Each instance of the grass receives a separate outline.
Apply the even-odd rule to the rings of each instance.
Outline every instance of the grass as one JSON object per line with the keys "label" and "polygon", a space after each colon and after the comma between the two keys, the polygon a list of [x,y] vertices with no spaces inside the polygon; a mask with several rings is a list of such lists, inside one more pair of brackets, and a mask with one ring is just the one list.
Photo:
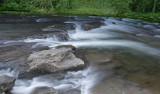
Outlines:
{"label": "grass", "polygon": [[63,11],[59,11],[57,12],[58,14],[69,15],[67,14],[72,15],[87,15],[96,16],[100,16],[115,17],[119,17],[124,18],[122,17],[126,18],[139,19],[152,22],[156,22],[160,23],[160,13],[139,13],[135,12],[121,13],[115,13],[105,10],[93,9],[89,9],[83,8],[81,9],[73,10]]}
{"label": "grass", "polygon": [[120,13],[114,13],[114,12],[110,10],[110,11],[102,9],[88,8],[83,7],[83,8],[76,9],[66,10],[61,11],[63,10],[54,11],[56,10],[49,10],[49,11],[42,9],[35,9],[31,11],[27,12],[11,11],[0,11],[0,14],[7,14],[22,15],[55,15],[53,14],[60,15],[74,15],[89,16],[100,16],[115,17],[119,17],[123,18],[124,17],[126,18],[139,19],[152,22],[156,22],[160,23],[160,13],[140,13],[134,12],[122,13],[124,14]]}
{"label": "grass", "polygon": [[141,13],[129,12],[131,13],[126,13],[119,16],[124,17],[126,17],[135,19],[139,19],[153,22],[157,22],[160,23],[160,13]]}

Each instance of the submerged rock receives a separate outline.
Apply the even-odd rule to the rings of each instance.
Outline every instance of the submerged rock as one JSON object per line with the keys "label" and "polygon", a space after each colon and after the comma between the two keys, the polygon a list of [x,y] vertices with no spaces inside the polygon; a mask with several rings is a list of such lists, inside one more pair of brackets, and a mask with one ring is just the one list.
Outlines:
{"label": "submerged rock", "polygon": [[57,32],[45,34],[38,34],[33,36],[27,37],[29,38],[38,39],[42,39],[51,38],[52,40],[59,41],[67,41],[69,38],[68,34],[64,32],[60,32],[62,31],[58,32]]}
{"label": "submerged rock", "polygon": [[54,88],[50,87],[38,87],[36,88],[35,88],[31,94],[58,94],[58,93]]}
{"label": "submerged rock", "polygon": [[87,23],[82,24],[82,26],[81,26],[83,30],[87,31],[93,29],[98,28],[103,25],[104,25],[104,23],[98,22],[91,22]]}
{"label": "submerged rock", "polygon": [[75,89],[71,89],[69,90],[59,91],[59,94],[81,94],[81,90]]}
{"label": "submerged rock", "polygon": [[87,61],[91,62],[89,63],[97,64],[98,62],[98,64],[106,62],[110,62],[112,59],[112,57],[102,53],[92,52],[87,52],[89,53],[85,53],[85,57]]}
{"label": "submerged rock", "polygon": [[49,26],[41,30],[46,31],[55,31],[60,30],[64,31],[71,30],[75,30],[75,26],[76,28],[75,24],[71,23],[64,23],[62,24]]}
{"label": "submerged rock", "polygon": [[0,78],[0,94],[4,94],[2,93],[7,91],[10,90],[11,90],[15,83],[16,78],[4,75],[1,75]]}
{"label": "submerged rock", "polygon": [[92,94],[157,94],[159,93],[154,93],[140,85],[136,83],[130,82],[119,77],[109,77],[111,78],[104,79],[103,82],[101,82],[92,88],[91,93]]}
{"label": "submerged rock", "polygon": [[89,52],[85,54],[85,59],[93,65],[97,67],[99,68],[97,69],[101,69],[108,70],[119,68],[122,67],[122,64],[118,61],[113,58],[114,57],[101,53],[93,52]]}
{"label": "submerged rock", "polygon": [[28,62],[29,60],[29,69],[26,71],[29,72],[41,74],[46,73],[53,73],[61,71],[71,70],[75,70],[80,69],[84,67],[84,61],[83,61],[80,59],[75,57],[75,55],[71,52],[73,52],[71,48],[67,48],[63,47],[58,49],[52,50],[45,50],[31,54],[27,60]]}

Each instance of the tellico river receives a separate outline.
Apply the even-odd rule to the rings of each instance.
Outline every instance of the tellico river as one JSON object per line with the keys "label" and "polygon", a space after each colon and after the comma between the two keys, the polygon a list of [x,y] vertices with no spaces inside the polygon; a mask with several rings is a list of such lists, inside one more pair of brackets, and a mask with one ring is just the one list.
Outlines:
{"label": "tellico river", "polygon": [[[54,88],[62,94],[160,94],[160,80],[159,82],[160,76],[160,24],[125,18],[101,17],[97,17],[91,16],[87,17],[77,16],[51,16],[47,17],[43,16],[21,16],[1,15],[0,18],[0,75],[4,74],[16,77],[18,77],[19,72],[23,69],[23,64],[28,56],[30,54],[46,47],[53,49],[59,45],[72,45],[76,47],[75,55],[85,61],[86,66],[83,70],[75,71],[70,71],[66,73],[63,79],[57,79],[59,80],[53,78],[54,74],[48,74],[35,77],[31,79],[23,78],[24,79],[17,78],[15,85],[11,91],[12,94],[31,94],[34,88],[41,86],[48,86]],[[63,26],[59,29],[68,24],[73,24],[75,29],[58,30],[58,32],[63,32],[68,33],[69,37],[67,41],[62,40],[63,37],[56,36],[52,30],[49,30],[48,26],[60,25]],[[83,28],[86,24],[89,29],[87,31]],[[91,28],[93,24],[95,27]]]}

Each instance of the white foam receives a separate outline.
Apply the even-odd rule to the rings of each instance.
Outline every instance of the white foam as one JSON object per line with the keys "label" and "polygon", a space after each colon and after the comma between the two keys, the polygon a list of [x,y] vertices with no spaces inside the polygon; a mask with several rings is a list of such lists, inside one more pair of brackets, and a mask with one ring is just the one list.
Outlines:
{"label": "white foam", "polygon": [[95,39],[93,40],[97,39],[101,39],[106,38],[104,39],[109,38],[111,38],[116,37],[116,33],[114,36],[114,34],[106,33],[96,33],[87,31],[89,32],[85,33],[87,32],[80,32],[70,35],[71,38],[76,40],[81,39]]}
{"label": "white foam", "polygon": [[160,32],[160,29],[156,29],[153,31],[157,32]]}
{"label": "white foam", "polygon": [[156,29],[156,27],[151,25],[144,25],[143,27],[147,29],[152,29],[152,30]]}
{"label": "white foam", "polygon": [[[42,76],[36,77],[31,80],[29,80],[17,79],[15,85],[12,90],[11,92],[14,94],[29,94],[37,87],[41,87],[46,86],[55,88],[56,90],[75,89],[79,88],[80,89],[82,93],[80,94],[90,94],[89,91],[96,83],[98,79],[97,80],[98,75],[99,74],[94,72],[94,68],[90,67],[86,69],[81,71],[73,72],[68,72],[65,76],[65,78],[61,80],[53,80],[49,79],[50,78],[46,76],[48,75],[45,75],[46,77]],[[47,79],[45,78],[49,78]]]}
{"label": "white foam", "polygon": [[[71,40],[68,42],[60,42],[57,40],[51,38],[41,39],[27,39],[23,41],[28,42],[37,42],[37,43],[34,47],[39,44],[43,44],[49,46],[50,48],[54,48],[55,46],[62,45],[72,45],[78,47],[90,47],[103,48],[101,47],[110,48],[115,48],[121,47],[126,48],[130,48],[134,50],[140,51],[148,54],[155,55],[160,55],[160,53],[159,49],[154,48],[146,44],[138,42],[127,40],[119,40],[115,38],[119,37],[123,37],[121,35],[115,34],[117,33],[107,31],[107,29],[111,28],[115,28],[113,29],[117,28],[111,25],[109,27],[107,26],[103,26],[99,28],[91,30],[87,32],[85,32],[80,29],[77,30],[80,30],[75,33],[76,34],[71,34],[70,36],[72,40]],[[121,30],[126,30],[125,26],[124,28],[118,25],[117,29],[119,30],[121,27]],[[154,36],[157,37],[159,36]],[[128,29],[129,31],[129,28]],[[115,39],[112,39],[113,38]]]}
{"label": "white foam", "polygon": [[75,31],[78,32],[83,32],[82,27],[81,29],[82,22],[71,21],[67,21],[63,23],[73,23],[77,26],[76,27]]}
{"label": "white foam", "polygon": [[41,87],[46,86],[52,86],[51,83],[47,82],[47,79],[45,83],[45,81],[40,81],[42,80],[38,77],[34,77],[36,78],[33,78],[33,80],[23,80],[17,79],[14,87],[13,88],[11,92],[14,94],[30,94],[36,87],[40,87],[43,86]]}
{"label": "white foam", "polygon": [[53,19],[45,18],[40,18],[35,20],[37,21],[35,22],[44,22],[53,21]]}
{"label": "white foam", "polygon": [[22,40],[19,40],[15,41],[7,41],[2,44],[9,44],[14,43],[12,44],[17,43],[24,42]]}
{"label": "white foam", "polygon": [[15,71],[10,69],[9,67],[7,70],[0,70],[0,75],[6,75],[14,77],[18,77],[18,72]]}
{"label": "white foam", "polygon": [[153,37],[160,38],[160,35],[156,35]]}
{"label": "white foam", "polygon": [[34,43],[38,42],[36,43],[41,42],[47,42],[45,43],[49,42],[53,42],[55,41],[51,38],[41,39],[39,39],[28,38],[24,40],[24,42],[33,43]]}
{"label": "white foam", "polygon": [[78,47],[90,47],[103,48],[101,47],[106,48],[113,48],[117,47],[115,48],[121,47],[126,48],[130,48],[134,50],[141,51],[148,54],[155,55],[160,55],[160,50],[152,47],[146,44],[141,43],[127,40],[99,40],[101,41],[97,40],[92,41],[88,40],[90,41],[81,41],[69,42],[65,42],[61,44],[68,45],[72,45]]}

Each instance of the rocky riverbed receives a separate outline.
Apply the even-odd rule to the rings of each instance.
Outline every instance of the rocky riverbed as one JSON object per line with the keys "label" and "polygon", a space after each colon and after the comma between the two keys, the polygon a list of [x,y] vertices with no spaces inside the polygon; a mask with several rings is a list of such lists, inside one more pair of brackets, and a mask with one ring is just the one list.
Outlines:
{"label": "rocky riverbed", "polygon": [[144,21],[124,18],[100,17],[88,16],[90,17],[80,16],[31,16],[22,16],[4,15],[0,15],[0,93],[5,94],[159,94],[160,80],[160,41],[160,23],[152,23]]}

